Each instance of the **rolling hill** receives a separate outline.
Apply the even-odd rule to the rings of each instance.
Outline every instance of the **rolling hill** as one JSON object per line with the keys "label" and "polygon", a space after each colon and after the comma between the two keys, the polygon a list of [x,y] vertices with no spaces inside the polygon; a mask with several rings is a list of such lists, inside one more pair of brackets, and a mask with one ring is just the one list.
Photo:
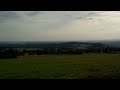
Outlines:
{"label": "rolling hill", "polygon": [[81,49],[96,48],[103,48],[108,46],[102,43],[97,43],[83,42],[58,42],[60,43],[56,42],[58,43],[54,42],[45,43],[39,42],[23,42],[19,43],[21,42],[17,43],[14,43],[10,42],[12,43],[8,42],[10,43],[3,42],[5,43],[0,43],[0,48],[76,48]]}

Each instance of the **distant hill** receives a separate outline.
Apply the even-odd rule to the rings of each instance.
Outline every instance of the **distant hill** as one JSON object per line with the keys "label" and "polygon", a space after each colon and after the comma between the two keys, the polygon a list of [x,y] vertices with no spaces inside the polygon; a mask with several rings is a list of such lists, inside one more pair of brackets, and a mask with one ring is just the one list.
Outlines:
{"label": "distant hill", "polygon": [[97,43],[83,42],[50,42],[46,43],[42,42],[44,43],[40,42],[16,42],[18,43],[13,42],[15,43],[11,42],[12,43],[8,42],[10,43],[2,42],[0,44],[0,48],[76,48],[81,49],[96,48],[102,48],[107,47],[107,45],[102,43]]}
{"label": "distant hill", "polygon": [[104,44],[111,47],[115,47],[120,48],[120,41],[110,41],[108,42],[104,42]]}

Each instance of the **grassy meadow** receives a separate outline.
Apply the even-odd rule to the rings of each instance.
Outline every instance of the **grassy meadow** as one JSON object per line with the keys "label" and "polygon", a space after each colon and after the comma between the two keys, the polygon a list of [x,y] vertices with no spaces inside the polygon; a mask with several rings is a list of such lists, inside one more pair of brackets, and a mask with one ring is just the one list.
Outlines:
{"label": "grassy meadow", "polygon": [[0,79],[120,79],[120,55],[118,54],[88,54],[86,55],[49,55],[31,56],[25,56],[19,57],[15,59],[0,59]]}

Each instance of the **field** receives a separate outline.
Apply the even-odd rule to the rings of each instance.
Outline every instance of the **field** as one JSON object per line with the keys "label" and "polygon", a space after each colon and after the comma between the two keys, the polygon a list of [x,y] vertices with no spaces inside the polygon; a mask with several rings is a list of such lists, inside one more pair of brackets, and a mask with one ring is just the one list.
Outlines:
{"label": "field", "polygon": [[87,55],[50,55],[32,56],[27,56],[19,57],[15,59],[0,59],[0,79],[120,79],[120,55],[118,54],[89,54]]}

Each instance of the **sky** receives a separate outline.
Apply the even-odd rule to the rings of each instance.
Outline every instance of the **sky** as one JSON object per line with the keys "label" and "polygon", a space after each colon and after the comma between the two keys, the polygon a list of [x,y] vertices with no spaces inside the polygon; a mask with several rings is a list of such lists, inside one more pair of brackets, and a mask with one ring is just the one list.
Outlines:
{"label": "sky", "polygon": [[94,40],[120,40],[120,11],[0,11],[0,41],[75,41]]}

